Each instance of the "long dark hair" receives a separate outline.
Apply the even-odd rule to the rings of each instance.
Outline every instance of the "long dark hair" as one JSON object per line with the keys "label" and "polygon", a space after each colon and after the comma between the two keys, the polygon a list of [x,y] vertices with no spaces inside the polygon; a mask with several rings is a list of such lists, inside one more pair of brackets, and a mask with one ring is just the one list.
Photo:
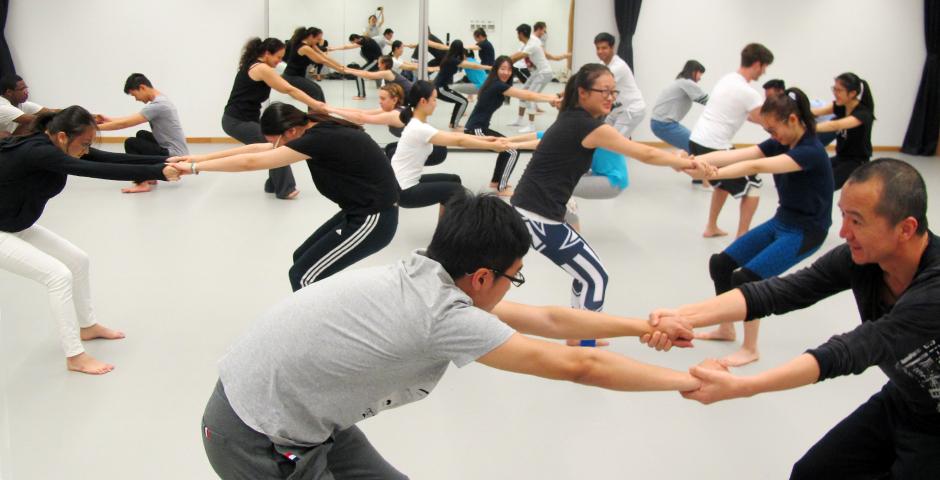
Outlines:
{"label": "long dark hair", "polygon": [[692,80],[694,72],[701,72],[703,75],[705,72],[705,67],[701,63],[693,59],[689,59],[685,64],[683,68],[676,77],[676,79],[682,78]]}
{"label": "long dark hair", "polygon": [[55,113],[49,112],[39,114],[32,123],[30,127],[30,131],[35,132],[44,132],[50,134],[65,133],[67,137],[70,141],[74,138],[83,133],[90,127],[97,130],[97,125],[94,117],[89,111],[82,107],[77,105],[73,105]]}
{"label": "long dark hair", "polygon": [[860,103],[868,107],[874,119],[874,102],[871,90],[867,81],[852,72],[847,72],[839,75],[834,79],[846,88],[847,92],[856,92]]}
{"label": "long dark hair", "polygon": [[498,71],[502,63],[508,63],[512,66],[512,61],[510,57],[505,55],[501,55],[495,59],[494,63],[486,79],[480,88],[479,92],[481,93],[491,86],[492,82],[499,82],[501,81],[498,76]]}
{"label": "long dark hair", "polygon": [[274,102],[264,110],[260,118],[260,126],[263,135],[281,135],[289,129],[294,127],[305,126],[310,122],[327,123],[360,130],[364,129],[360,125],[341,119],[324,114],[314,113],[306,113],[289,104],[278,102]]}
{"label": "long dark hair", "polygon": [[253,37],[244,45],[239,64],[239,69],[245,68],[251,65],[254,61],[265,53],[273,54],[285,48],[284,42],[276,38],[267,38],[262,40],[258,37]]}
{"label": "long dark hair", "polygon": [[315,37],[323,32],[322,30],[316,27],[298,27],[294,32],[289,42],[290,49],[292,52],[297,50],[303,40],[309,37]]}
{"label": "long dark hair", "polygon": [[606,66],[599,63],[590,63],[582,66],[575,75],[570,78],[565,87],[563,100],[559,110],[563,112],[571,109],[580,107],[578,91],[579,88],[587,90],[592,88],[597,78],[604,74],[612,75],[610,71]]}
{"label": "long dark hair", "polygon": [[435,91],[435,87],[430,82],[423,80],[419,80],[413,84],[406,97],[405,108],[401,111],[399,116],[402,123],[407,125],[413,116],[414,112],[414,108],[418,105],[421,99],[430,99]]}
{"label": "long dark hair", "polygon": [[456,39],[451,43],[447,52],[441,61],[442,64],[450,62],[456,59],[455,63],[460,63],[466,59],[466,52],[462,40]]}
{"label": "long dark hair", "polygon": [[784,94],[780,95],[767,97],[759,112],[763,115],[773,115],[777,120],[786,121],[791,114],[795,114],[811,136],[816,134],[816,126],[815,117],[812,112],[809,100],[805,93],[797,87],[792,87],[785,90]]}

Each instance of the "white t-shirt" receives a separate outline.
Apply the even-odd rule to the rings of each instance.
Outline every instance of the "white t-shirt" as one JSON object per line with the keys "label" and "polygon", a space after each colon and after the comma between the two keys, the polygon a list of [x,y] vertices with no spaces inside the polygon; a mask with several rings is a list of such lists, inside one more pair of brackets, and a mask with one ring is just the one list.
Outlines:
{"label": "white t-shirt", "polygon": [[620,93],[616,101],[622,105],[627,111],[638,111],[645,110],[646,105],[641,92],[639,89],[632,71],[627,63],[617,55],[614,55],[607,66],[614,75],[616,86]]}
{"label": "white t-shirt", "polygon": [[529,59],[534,66],[534,71],[541,73],[551,73],[552,71],[551,66],[547,60],[541,40],[536,37],[532,36],[524,46],[522,51],[526,53]]}
{"label": "white t-shirt", "polygon": [[401,74],[403,62],[398,58],[394,57],[392,57],[392,65],[391,70],[396,73]]}
{"label": "white t-shirt", "polygon": [[690,137],[691,140],[707,148],[725,150],[732,148],[732,138],[744,123],[750,111],[761,106],[764,101],[764,97],[754,89],[750,87],[747,80],[737,72],[732,72],[722,77],[715,86],[709,96],[709,100],[700,118],[695,125]]}
{"label": "white t-shirt", "polygon": [[4,97],[0,97],[0,130],[4,131],[8,133],[13,133],[19,125],[14,120],[25,114],[34,114],[40,111],[43,107],[35,103],[27,101],[15,106],[12,105],[9,100]]}
{"label": "white t-shirt", "polygon": [[438,132],[436,128],[413,117],[403,130],[396,150],[391,160],[391,164],[401,189],[405,190],[419,183],[424,164],[433,150],[433,145],[428,142]]}

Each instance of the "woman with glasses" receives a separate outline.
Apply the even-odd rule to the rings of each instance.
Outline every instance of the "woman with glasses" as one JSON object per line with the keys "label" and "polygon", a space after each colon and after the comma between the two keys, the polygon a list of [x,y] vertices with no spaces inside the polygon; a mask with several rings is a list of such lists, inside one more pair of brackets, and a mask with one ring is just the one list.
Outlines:
{"label": "woman with glasses", "polygon": [[821,133],[836,132],[836,155],[830,159],[832,166],[835,190],[841,189],[846,180],[857,167],[869,161],[872,154],[871,133],[874,117],[874,103],[872,93],[867,81],[848,71],[836,77],[832,90],[835,100],[829,105],[813,110],[814,115],[835,114],[834,119],[817,125],[817,131]]}
{"label": "woman with glasses", "polygon": [[87,254],[67,240],[36,223],[42,214],[47,202],[64,190],[69,175],[116,180],[176,180],[180,177],[176,170],[164,164],[166,157],[109,153],[90,148],[97,133],[96,118],[81,106],[72,106],[58,112],[39,114],[32,126],[34,134],[6,139],[0,142],[0,269],[43,283],[47,287],[52,313],[58,323],[59,334],[69,370],[90,374],[106,374],[115,366],[97,360],[83,350],[82,341],[97,339],[122,339],[125,334],[97,323],[90,296],[89,260]]}
{"label": "woman with glasses", "polygon": [[692,168],[697,163],[685,156],[680,156],[634,142],[623,137],[614,127],[605,124],[603,119],[610,111],[617,94],[615,80],[609,69],[601,64],[586,64],[566,84],[563,99],[556,122],[546,130],[541,140],[518,138],[522,143],[511,145],[516,148],[536,148],[510,202],[523,217],[531,234],[533,247],[573,276],[571,305],[575,308],[600,311],[603,306],[608,274],[596,253],[572,226],[565,221],[566,206],[579,180],[590,168],[595,149],[602,148],[635,158],[645,163],[684,169]]}
{"label": "woman with glasses", "polygon": [[295,250],[288,278],[294,291],[331,275],[384,248],[393,239],[398,223],[398,184],[383,151],[358,125],[326,115],[305,113],[288,104],[274,103],[265,110],[260,120],[261,132],[270,143],[254,144],[210,154],[171,158],[180,173],[197,173],[201,171],[219,171],[234,172],[286,167],[293,163],[306,161],[317,189],[326,197],[339,205],[341,210],[319,228]]}

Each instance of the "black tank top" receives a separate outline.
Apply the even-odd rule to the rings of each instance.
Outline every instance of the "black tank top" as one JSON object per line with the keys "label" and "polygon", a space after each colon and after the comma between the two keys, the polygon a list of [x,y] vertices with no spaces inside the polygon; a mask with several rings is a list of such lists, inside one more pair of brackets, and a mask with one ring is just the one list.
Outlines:
{"label": "black tank top", "polygon": [[249,70],[260,62],[256,62],[238,71],[234,81],[230,96],[224,110],[224,114],[239,120],[256,122],[260,121],[261,104],[269,98],[271,88],[263,81],[256,81],[251,79],[248,74]]}
{"label": "black tank top", "polygon": [[[397,138],[401,137],[404,127],[396,127],[389,125],[388,129],[391,134]],[[399,113],[403,111],[405,107],[403,106],[395,107],[395,111],[399,112]]]}
{"label": "black tank top", "polygon": [[393,75],[394,75],[394,79],[392,83],[398,84],[402,89],[406,97],[412,87],[413,83],[404,77],[400,74],[396,72],[392,71]]}
{"label": "black tank top", "polygon": [[286,67],[284,71],[284,75],[295,76],[306,76],[306,71],[308,66],[314,63],[309,57],[303,54],[299,53],[299,49],[306,45],[302,43],[296,47],[298,48],[290,48],[288,57],[286,63]]}

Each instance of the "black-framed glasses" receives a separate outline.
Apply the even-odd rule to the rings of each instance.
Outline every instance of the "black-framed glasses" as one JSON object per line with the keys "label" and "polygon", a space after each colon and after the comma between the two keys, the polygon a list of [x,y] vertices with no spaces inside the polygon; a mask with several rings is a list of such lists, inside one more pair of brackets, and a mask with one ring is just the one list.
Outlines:
{"label": "black-framed glasses", "polygon": [[498,277],[504,277],[508,279],[514,286],[519,287],[523,285],[526,280],[524,276],[521,271],[517,272],[515,276],[511,276],[501,271],[494,269],[489,269]]}
{"label": "black-framed glasses", "polygon": [[590,88],[589,90],[591,91],[600,93],[605,96],[613,98],[617,98],[619,96],[620,92],[619,90],[611,89],[612,90],[602,89]]}

